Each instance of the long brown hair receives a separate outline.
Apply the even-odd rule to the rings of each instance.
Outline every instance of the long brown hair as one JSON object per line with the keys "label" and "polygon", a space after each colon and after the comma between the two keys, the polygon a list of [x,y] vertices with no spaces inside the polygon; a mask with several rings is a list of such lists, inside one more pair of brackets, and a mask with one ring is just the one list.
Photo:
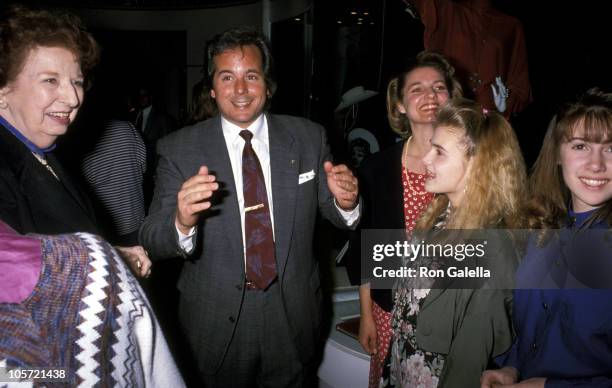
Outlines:
{"label": "long brown hair", "polygon": [[[591,142],[612,141],[612,93],[605,93],[596,88],[592,88],[579,98],[577,102],[563,106],[551,123],[548,129],[539,155],[534,166],[529,182],[530,200],[527,207],[529,227],[544,229],[562,227],[568,215],[571,198],[571,193],[564,181],[560,163],[560,148],[562,143],[569,141],[577,129],[584,129],[584,139]],[[609,200],[606,204],[597,210],[588,223],[604,220],[612,226],[612,201]]]}
{"label": "long brown hair", "polygon": [[[456,98],[451,100],[441,108],[437,118],[436,127],[447,127],[455,129],[463,133],[466,153],[466,157],[473,158],[472,167],[469,173],[464,198],[457,209],[452,209],[446,224],[447,229],[476,229],[500,226],[514,228],[522,226],[522,209],[526,187],[526,175],[524,162],[516,136],[510,124],[497,112],[483,110],[481,105],[465,98]],[[427,230],[432,228],[437,220],[445,211],[449,203],[447,195],[437,195],[433,202],[417,223],[417,229]]]}

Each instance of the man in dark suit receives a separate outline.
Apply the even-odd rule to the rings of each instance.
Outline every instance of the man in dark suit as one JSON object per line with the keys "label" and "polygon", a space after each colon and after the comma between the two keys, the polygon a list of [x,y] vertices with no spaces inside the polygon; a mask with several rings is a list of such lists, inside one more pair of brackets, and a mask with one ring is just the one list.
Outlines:
{"label": "man in dark suit", "polygon": [[145,210],[149,207],[152,198],[154,186],[154,175],[156,168],[156,147],[158,140],[177,129],[178,126],[174,118],[159,107],[154,101],[154,97],[150,90],[145,87],[141,87],[134,98],[138,109],[135,113],[136,115],[133,119],[135,127],[142,137],[146,148],[146,157],[147,161],[143,187]]}
{"label": "man in dark suit", "polygon": [[313,235],[317,210],[339,227],[355,226],[359,216],[357,180],[345,165],[332,166],[323,128],[305,119],[263,113],[274,90],[274,83],[271,77],[272,60],[265,40],[253,30],[238,28],[219,34],[208,43],[207,53],[210,94],[218,106],[220,115],[177,132],[160,141],[158,147],[159,159],[155,192],[149,215],[142,226],[140,236],[145,248],[156,258],[182,256],[187,259],[178,283],[181,294],[179,308],[180,322],[206,387],[227,387],[268,386],[272,387],[309,386],[315,376],[314,354],[319,332],[321,294],[318,265],[313,255]]}

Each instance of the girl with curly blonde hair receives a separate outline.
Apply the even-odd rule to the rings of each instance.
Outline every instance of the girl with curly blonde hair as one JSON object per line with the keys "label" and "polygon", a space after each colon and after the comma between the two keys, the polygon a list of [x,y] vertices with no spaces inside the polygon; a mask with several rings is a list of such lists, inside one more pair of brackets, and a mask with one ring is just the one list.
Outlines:
{"label": "girl with curly blonde hair", "polygon": [[[480,376],[492,358],[505,352],[513,342],[508,308],[512,294],[486,278],[474,283],[468,288],[443,278],[404,277],[397,284],[393,314],[394,333],[387,385],[406,387],[473,387],[479,385]],[[421,231],[436,230],[439,235],[445,229],[493,229],[519,226],[521,221],[521,206],[524,201],[526,174],[523,160],[516,137],[511,126],[500,114],[483,109],[481,105],[463,98],[450,99],[439,111],[431,140],[431,149],[423,159],[426,169],[425,191],[436,194],[435,199],[417,222],[415,233],[420,236]],[[516,261],[513,247],[501,236],[494,235],[489,239],[487,260],[496,260],[496,268],[504,268],[503,275],[513,277]],[[416,258],[413,264],[435,269],[448,268],[444,257],[423,257]],[[464,259],[451,257],[451,262],[459,261]]]}
{"label": "girl with curly blonde hair", "polygon": [[[389,125],[405,140],[369,157],[359,170],[360,192],[364,209],[360,223],[361,230],[374,229],[405,229],[409,234],[413,230],[415,221],[434,197],[423,189],[425,168],[421,160],[431,147],[430,140],[438,109],[450,98],[461,94],[461,89],[454,76],[455,70],[443,56],[435,52],[423,51],[417,55],[401,74],[389,83],[387,91],[387,106]],[[369,381],[369,387],[378,387],[392,334],[391,327],[392,294],[390,289],[370,289],[369,279],[363,280],[360,289],[361,315],[360,319],[359,340],[365,351],[371,355]],[[353,251],[351,255],[353,262],[348,264],[349,271],[361,270],[366,273],[360,264],[361,253]],[[359,241],[352,241],[352,249],[358,250],[361,245]]]}

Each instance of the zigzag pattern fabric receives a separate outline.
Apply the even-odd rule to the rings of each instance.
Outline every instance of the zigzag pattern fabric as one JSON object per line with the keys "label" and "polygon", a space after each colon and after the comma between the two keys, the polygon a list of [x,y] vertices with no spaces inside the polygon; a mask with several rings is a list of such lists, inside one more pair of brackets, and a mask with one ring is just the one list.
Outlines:
{"label": "zigzag pattern fabric", "polygon": [[184,387],[183,381],[173,360],[152,309],[137,281],[112,247],[97,236],[81,233],[59,236],[41,236],[43,263],[40,279],[31,295],[20,304],[0,303],[0,364],[12,368],[40,368],[44,367],[65,368],[68,372],[66,386],[74,387]]}
{"label": "zigzag pattern fabric", "polygon": [[245,218],[246,266],[246,277],[260,289],[264,290],[273,282],[277,275],[272,227],[264,177],[259,160],[251,144],[253,134],[247,130],[242,130],[239,135],[245,139],[242,162]]}

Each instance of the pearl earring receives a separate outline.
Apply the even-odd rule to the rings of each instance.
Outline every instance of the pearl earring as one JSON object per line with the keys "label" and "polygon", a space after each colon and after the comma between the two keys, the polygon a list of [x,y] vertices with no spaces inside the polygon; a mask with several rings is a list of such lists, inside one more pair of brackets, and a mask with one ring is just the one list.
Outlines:
{"label": "pearl earring", "polygon": [[3,99],[0,99],[0,109],[6,109],[8,107],[8,103]]}

